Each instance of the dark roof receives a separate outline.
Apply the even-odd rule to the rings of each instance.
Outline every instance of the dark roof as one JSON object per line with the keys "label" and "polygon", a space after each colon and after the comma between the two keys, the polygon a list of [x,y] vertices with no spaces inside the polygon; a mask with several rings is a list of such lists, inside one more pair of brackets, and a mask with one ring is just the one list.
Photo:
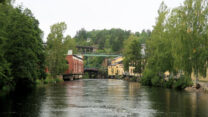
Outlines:
{"label": "dark roof", "polygon": [[84,60],[82,58],[76,55],[72,55],[75,57],[79,59]]}

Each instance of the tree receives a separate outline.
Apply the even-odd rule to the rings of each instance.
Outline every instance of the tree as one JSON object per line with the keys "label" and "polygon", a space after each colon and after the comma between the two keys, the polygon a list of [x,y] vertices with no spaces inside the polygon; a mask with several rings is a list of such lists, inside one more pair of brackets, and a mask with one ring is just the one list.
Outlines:
{"label": "tree", "polygon": [[77,53],[76,42],[74,38],[73,40],[70,36],[66,36],[65,42],[66,46],[65,45],[66,49],[73,50],[73,53]]}
{"label": "tree", "polygon": [[208,51],[207,39],[207,35],[208,27],[207,23],[208,21],[207,17],[208,13],[208,4],[206,0],[185,0],[184,5],[178,8],[175,12],[177,16],[177,23],[175,23],[176,28],[177,28],[181,31],[176,33],[172,32],[173,33],[177,36],[176,41],[179,43],[175,43],[175,47],[177,47],[176,51],[175,49],[175,53],[176,59],[180,60],[178,61],[177,62],[177,66],[181,68],[185,73],[186,75],[191,76],[191,73],[194,73],[196,78],[196,84],[198,81],[198,75],[200,74],[204,76],[206,75],[208,56],[207,49]]}
{"label": "tree", "polygon": [[7,38],[6,44],[7,48],[6,53],[5,55],[8,62],[10,63],[11,73],[14,77],[14,81],[15,81],[17,87],[24,87],[31,86],[35,81],[35,80],[41,76],[40,70],[44,69],[41,67],[39,67],[43,64],[39,57],[41,55],[43,55],[43,48],[41,36],[42,32],[39,28],[38,26],[38,22],[33,16],[33,15],[29,9],[22,10],[21,6],[20,8],[17,8],[13,9],[10,15],[10,19],[8,23],[8,25],[6,29],[7,35],[8,40]]}
{"label": "tree", "polygon": [[159,16],[158,17],[155,25],[151,35],[151,39],[147,41],[147,54],[148,58],[147,63],[148,63],[148,67],[159,74],[161,74],[165,72],[166,71],[172,71],[173,65],[173,61],[171,44],[171,40],[168,38],[166,28],[166,17],[169,11],[168,10],[166,5],[162,2],[158,11]]}
{"label": "tree", "polygon": [[207,40],[208,24],[207,26],[208,18],[207,19],[208,11],[208,4],[206,0],[185,0],[184,4],[180,6],[173,9],[170,14],[166,6],[162,3],[158,12],[159,15],[157,19],[156,25],[155,25],[151,35],[151,39],[147,41],[147,56],[148,54],[147,68],[152,70],[157,74],[163,73],[166,71],[185,74],[185,78],[190,78],[193,72],[196,78],[196,84],[198,80],[198,75],[206,76],[206,71],[208,66],[207,64],[208,58],[208,54],[207,50],[208,50]]}
{"label": "tree", "polygon": [[[69,36],[65,37],[64,36],[63,34],[66,29],[67,29],[67,25],[64,22],[60,22],[60,23],[55,24],[51,26],[51,31],[47,38],[47,47],[46,52],[47,56],[46,61],[47,59],[47,64],[49,71],[54,79],[56,76],[61,74],[64,73],[67,68],[66,56],[68,49],[69,51],[71,39]],[[74,48],[73,46],[72,48]]]}
{"label": "tree", "polygon": [[124,47],[123,53],[124,59],[124,67],[126,71],[129,70],[129,66],[131,66],[135,67],[134,72],[135,73],[141,73],[143,68],[142,63],[141,45],[141,44],[136,36],[132,35],[127,39],[129,40],[124,41],[125,46]]}
{"label": "tree", "polygon": [[12,83],[12,79],[10,65],[6,59],[5,57],[6,49],[6,42],[8,38],[7,39],[7,34],[6,29],[8,25],[9,18],[9,14],[11,10],[11,7],[7,5],[5,5],[0,2],[0,12],[1,10],[0,15],[0,91],[4,86],[8,86],[11,87]]}

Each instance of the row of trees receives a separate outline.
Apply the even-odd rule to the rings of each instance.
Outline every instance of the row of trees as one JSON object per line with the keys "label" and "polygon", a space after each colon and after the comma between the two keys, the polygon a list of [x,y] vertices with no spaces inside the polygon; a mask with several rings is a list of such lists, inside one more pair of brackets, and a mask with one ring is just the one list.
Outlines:
{"label": "row of trees", "polygon": [[14,8],[10,0],[1,0],[0,3],[0,90],[8,88],[21,87],[25,87],[30,86],[34,83],[36,79],[45,77],[45,59],[44,48],[42,44],[42,40],[41,37],[43,33],[42,32],[39,27],[39,22],[35,18],[32,13],[29,9],[24,9],[21,7]]}
{"label": "row of trees", "polygon": [[17,88],[22,87],[30,87],[35,84],[36,80],[41,79],[46,79],[46,67],[50,72],[51,76],[54,78],[58,75],[62,74],[67,68],[67,63],[65,59],[68,50],[71,49],[76,54],[76,41],[69,36],[64,37],[64,32],[67,28],[66,24],[63,22],[58,23],[51,26],[51,31],[47,39],[47,44],[45,47],[42,40],[43,36],[43,32],[40,29],[38,20],[33,16],[32,12],[28,9],[23,9],[20,5],[20,7],[15,8],[9,0],[0,1],[0,90]]}
{"label": "row of trees", "polygon": [[[166,71],[170,71],[172,77],[180,72],[186,76],[189,80],[193,72],[196,78],[196,84],[198,80],[198,75],[206,76],[206,72],[208,65],[208,23],[207,25],[208,19],[208,5],[207,0],[185,0],[184,4],[172,10],[169,10],[166,5],[162,3],[158,11],[159,16],[158,17],[156,23],[152,32],[150,40],[148,40],[146,44],[147,48],[147,65],[145,71],[150,71],[154,73],[154,75],[159,77],[153,77],[145,81],[150,82],[146,84],[151,84],[151,81],[154,81],[153,78],[157,78],[160,83],[161,77],[157,75],[162,74]],[[148,74],[143,74],[146,75]]]}
{"label": "row of trees", "polygon": [[[115,29],[105,30],[107,29],[101,30],[97,30],[87,31],[84,29],[80,29],[82,30],[78,31],[74,38],[76,39],[77,43],[77,44],[82,45],[91,46],[95,46],[99,48],[97,49],[104,50],[105,53],[122,53],[122,50],[124,46],[124,44],[123,42],[128,39],[130,35],[132,35],[131,31],[127,31],[120,29]],[[144,30],[140,33],[141,32],[136,32],[134,35],[138,37],[141,43],[145,43],[145,40],[150,36],[151,32],[150,30]],[[91,42],[87,42],[88,39]],[[102,50],[101,52],[103,52]]]}

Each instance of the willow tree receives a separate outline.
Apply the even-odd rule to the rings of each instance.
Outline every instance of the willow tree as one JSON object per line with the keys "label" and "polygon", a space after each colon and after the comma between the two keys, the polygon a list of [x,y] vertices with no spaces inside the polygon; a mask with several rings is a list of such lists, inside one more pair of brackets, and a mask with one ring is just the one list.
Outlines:
{"label": "willow tree", "polygon": [[204,76],[206,75],[207,64],[208,58],[208,49],[207,40],[208,24],[207,25],[208,20],[207,18],[208,12],[208,8],[207,1],[205,0],[185,0],[184,5],[177,8],[172,15],[175,17],[175,24],[172,25],[179,31],[173,32],[169,32],[173,34],[171,35],[176,35],[174,46],[175,50],[174,54],[176,62],[176,67],[182,69],[182,70],[185,74],[186,75],[190,77],[193,72],[196,78],[196,84],[198,81],[198,75],[200,74]]}

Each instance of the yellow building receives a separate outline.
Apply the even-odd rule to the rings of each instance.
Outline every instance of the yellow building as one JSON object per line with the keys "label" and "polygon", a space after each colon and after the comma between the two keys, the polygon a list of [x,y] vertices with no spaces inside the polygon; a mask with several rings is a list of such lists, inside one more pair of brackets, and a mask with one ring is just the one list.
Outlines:
{"label": "yellow building", "polygon": [[[123,62],[122,64],[123,60],[123,57],[119,56],[121,57],[114,58],[111,62],[111,65],[108,66],[108,76],[112,77],[117,76],[123,76],[125,74],[124,67]],[[131,66],[129,66],[129,70],[128,75],[133,76],[138,76],[141,74],[134,73],[134,71],[135,67]]]}
{"label": "yellow building", "polygon": [[[204,77],[199,75],[199,81],[208,81],[208,68],[206,72],[206,77]],[[192,73],[191,76],[192,80],[195,81],[196,79],[194,73]]]}
{"label": "yellow building", "polygon": [[[200,75],[199,76],[199,81],[208,81],[208,68],[206,72],[206,77],[204,77]],[[195,81],[196,80],[196,76],[195,76],[194,72],[192,72],[191,77],[192,81]],[[168,78],[170,75],[169,71],[166,71],[164,74],[166,79],[168,79]],[[177,74],[176,78],[177,76],[179,79],[180,75],[181,74]],[[183,73],[182,72],[182,74],[183,74]]]}
{"label": "yellow building", "polygon": [[132,76],[141,76],[143,74],[135,73],[134,72],[135,67],[131,66],[129,66],[129,75]]}
{"label": "yellow building", "polygon": [[124,58],[120,56],[120,57],[115,58],[111,61],[111,65],[108,66],[108,76],[118,76],[116,75],[122,76],[124,73],[124,67],[122,63],[123,59]]}

